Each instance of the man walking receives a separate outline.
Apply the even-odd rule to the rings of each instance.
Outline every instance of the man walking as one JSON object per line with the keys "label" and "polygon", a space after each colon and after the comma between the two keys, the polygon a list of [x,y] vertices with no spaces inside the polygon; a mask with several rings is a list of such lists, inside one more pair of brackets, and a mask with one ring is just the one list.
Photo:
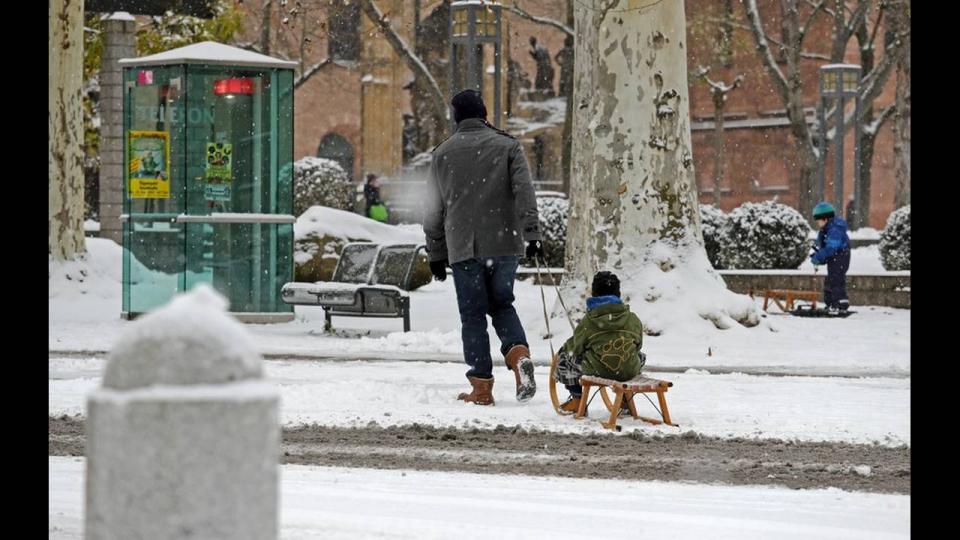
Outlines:
{"label": "man walking", "polygon": [[471,393],[461,393],[457,399],[482,405],[493,405],[492,387],[494,382],[486,316],[491,317],[507,367],[515,373],[517,401],[528,402],[536,391],[534,369],[524,331],[513,305],[513,286],[520,256],[524,254],[523,241],[527,242],[526,257],[544,256],[540,240],[536,199],[527,164],[520,143],[507,133],[493,127],[485,121],[487,110],[478,91],[466,90],[453,97],[451,104],[457,126],[452,136],[435,148],[428,180],[424,229],[431,271],[438,281],[446,280],[446,265],[452,268],[462,326],[462,337],[465,361],[471,368],[466,374],[472,388]]}

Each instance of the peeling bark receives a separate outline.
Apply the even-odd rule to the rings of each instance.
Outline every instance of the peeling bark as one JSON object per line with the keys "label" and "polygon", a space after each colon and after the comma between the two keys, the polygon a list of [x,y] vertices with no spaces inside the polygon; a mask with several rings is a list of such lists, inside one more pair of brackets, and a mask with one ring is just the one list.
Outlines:
{"label": "peeling bark", "polygon": [[[908,33],[903,38],[903,51],[897,66],[897,71],[894,122],[894,162],[896,179],[895,202],[895,209],[910,204],[910,189],[911,177],[910,158],[911,139],[910,78],[910,37]],[[891,14],[891,29],[899,31],[909,29],[910,7],[910,0],[898,0],[893,3]]]}
{"label": "peeling bark", "polygon": [[[568,305],[580,310],[594,272],[605,268],[620,275],[625,302],[632,298],[649,333],[663,332],[653,311],[679,322],[693,304],[702,320],[721,321],[724,328],[733,319],[756,325],[756,310],[748,298],[728,292],[722,280],[710,266],[703,245],[692,155],[687,76],[684,2],[660,2],[636,8],[635,2],[588,0],[575,3],[576,55],[572,149],[571,201],[566,248],[564,292]],[[677,284],[669,290],[655,290],[667,282]],[[692,300],[690,290],[700,291],[701,298]]]}
{"label": "peeling bark", "polygon": [[83,142],[82,78],[83,68],[83,52],[82,48],[83,10],[82,0],[51,0],[49,4],[49,62],[50,84],[48,90],[48,174],[49,190],[48,253],[57,260],[67,260],[85,252],[83,223],[84,209]]}

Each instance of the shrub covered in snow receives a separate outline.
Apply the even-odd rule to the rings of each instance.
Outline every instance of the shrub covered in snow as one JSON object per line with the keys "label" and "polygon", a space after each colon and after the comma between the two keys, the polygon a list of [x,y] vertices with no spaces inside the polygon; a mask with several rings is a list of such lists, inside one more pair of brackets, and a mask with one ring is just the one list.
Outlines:
{"label": "shrub covered in snow", "polygon": [[298,216],[311,207],[316,205],[352,211],[356,189],[350,178],[337,161],[314,157],[306,157],[294,162],[294,215]]}
{"label": "shrub covered in snow", "polygon": [[[560,267],[564,266],[565,245],[567,226],[567,219],[569,211],[569,201],[563,196],[550,195],[544,192],[537,192],[537,203],[541,236],[547,265],[553,267]],[[530,261],[531,266],[534,261]]]}
{"label": "shrub covered in snow", "polygon": [[809,255],[811,244],[808,238],[810,227],[801,214],[796,210],[784,204],[768,201],[761,203],[745,203],[731,212],[727,217],[727,223],[723,225],[720,259],[725,268],[736,269],[796,269]]}
{"label": "shrub covered in snow", "polygon": [[880,235],[879,248],[882,264],[885,270],[910,270],[911,264],[910,260],[911,250],[910,242],[911,232],[910,206],[907,205],[891,213],[883,230]]}
{"label": "shrub covered in snow", "polygon": [[723,268],[720,258],[720,254],[722,234],[722,230],[728,219],[727,215],[714,205],[699,205],[701,218],[702,232],[708,259],[715,269],[719,269]]}

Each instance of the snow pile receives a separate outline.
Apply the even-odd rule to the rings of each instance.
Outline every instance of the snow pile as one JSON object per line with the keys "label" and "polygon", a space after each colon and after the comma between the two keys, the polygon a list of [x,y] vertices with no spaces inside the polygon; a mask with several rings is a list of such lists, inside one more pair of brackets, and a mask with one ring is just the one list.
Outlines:
{"label": "snow pile", "polygon": [[807,238],[810,228],[803,216],[796,210],[786,205],[769,201],[761,203],[745,203],[731,212],[723,229],[720,256],[722,263],[726,268],[737,269],[796,269],[808,256],[811,246]]}
{"label": "snow pile", "polygon": [[122,390],[157,385],[215,384],[262,377],[261,360],[254,342],[243,325],[227,314],[228,300],[206,284],[198,284],[189,293],[178,295],[167,304],[138,319],[121,335],[110,354],[103,378],[104,387]]}
{"label": "snow pile", "polygon": [[910,204],[891,213],[880,237],[879,248],[883,266],[886,270],[910,270],[911,240],[911,233]]}
{"label": "snow pile", "polygon": [[295,245],[294,259],[295,265],[295,281],[312,282],[330,279],[341,251],[349,241],[371,241],[379,243],[396,243],[419,244],[425,243],[425,237],[421,225],[410,225],[397,226],[378,222],[355,213],[322,206],[313,206],[300,215],[294,225]]}
{"label": "snow pile", "polygon": [[[50,321],[75,321],[111,320],[118,318],[121,311],[122,248],[111,240],[87,237],[85,241],[87,252],[70,261],[55,261],[51,256],[49,260],[48,273],[49,317]],[[61,309],[67,305],[71,306],[69,310]]]}
{"label": "snow pile", "polygon": [[[673,332],[694,335],[732,329],[745,330],[760,323],[760,312],[750,297],[729,291],[717,271],[712,268],[701,245],[689,239],[674,245],[658,240],[637,252],[633,247],[623,247],[622,260],[631,262],[621,268],[599,268],[612,271],[621,279],[621,297],[640,318],[646,335],[658,336]],[[589,277],[582,283],[565,283],[564,301],[575,323],[583,316],[585,300],[589,295]],[[562,328],[565,332],[568,327],[558,301],[554,307],[551,328]]]}
{"label": "snow pile", "polygon": [[425,242],[422,226],[416,225],[395,226],[378,222],[355,213],[322,206],[313,206],[300,215],[294,225],[294,235],[296,240],[301,240],[313,235],[318,237],[327,236],[348,240],[363,241],[375,241],[379,243],[409,243],[420,244]]}
{"label": "snow pile", "polygon": [[713,267],[717,269],[722,269],[723,267],[720,257],[720,253],[723,227],[729,222],[727,215],[714,205],[709,205],[699,204],[701,220],[701,229],[708,258]]}
{"label": "snow pile", "polygon": [[294,214],[298,216],[312,206],[321,205],[346,210],[352,209],[356,188],[340,164],[333,160],[308,156],[299,160],[294,163]]}

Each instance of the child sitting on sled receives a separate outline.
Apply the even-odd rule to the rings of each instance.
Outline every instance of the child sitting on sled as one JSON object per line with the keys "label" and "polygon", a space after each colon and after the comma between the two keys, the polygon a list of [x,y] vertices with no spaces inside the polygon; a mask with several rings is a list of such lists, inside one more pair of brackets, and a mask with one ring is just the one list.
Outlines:
{"label": "child sitting on sled", "polygon": [[[594,275],[591,287],[592,297],[587,299],[587,312],[575,329],[573,336],[566,341],[558,353],[556,379],[570,391],[570,398],[559,407],[565,414],[574,414],[578,409],[581,399],[585,399],[579,380],[582,374],[623,381],[630,380],[639,374],[645,363],[645,356],[641,351],[643,330],[641,321],[620,299],[620,280],[612,272],[602,271]],[[623,408],[627,407],[625,400]]]}

